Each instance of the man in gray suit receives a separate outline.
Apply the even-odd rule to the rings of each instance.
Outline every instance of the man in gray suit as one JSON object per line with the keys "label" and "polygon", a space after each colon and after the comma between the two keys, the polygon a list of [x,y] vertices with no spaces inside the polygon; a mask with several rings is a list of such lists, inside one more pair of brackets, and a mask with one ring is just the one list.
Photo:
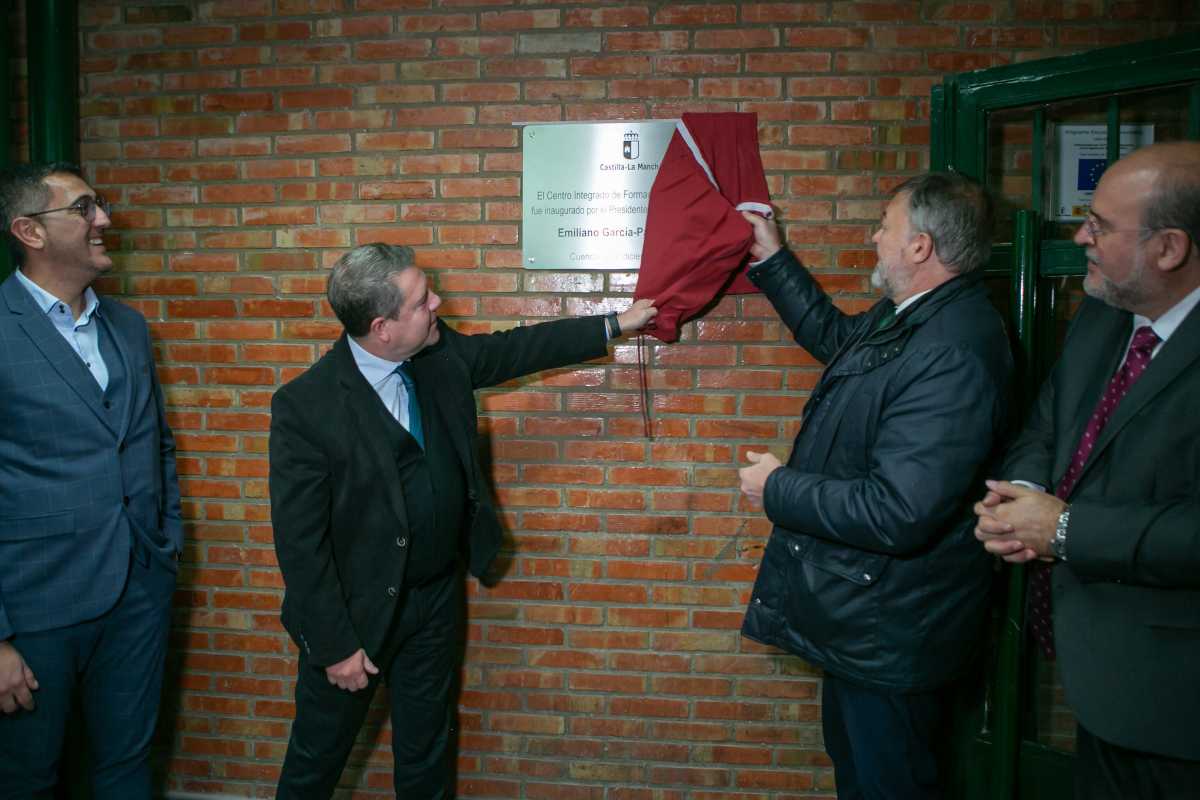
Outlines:
{"label": "man in gray suit", "polygon": [[[1200,142],[1182,142],[1144,147],[1116,163],[1101,177],[1089,215],[1074,237],[1086,250],[1088,273],[1083,286],[1088,295],[1071,324],[1063,350],[1001,472],[1010,481],[988,481],[989,492],[979,504],[976,534],[989,551],[1017,564],[1038,559],[1053,565],[1049,575],[1031,576],[1031,627],[1045,648],[1056,647],[1067,701],[1078,719],[1077,798],[1194,798],[1200,786],[1200,513],[1200,207]],[[1045,602],[1037,598],[1039,584],[1047,589]]]}
{"label": "man in gray suit", "polygon": [[0,570],[0,798],[47,797],[54,789],[66,723],[77,696],[88,735],[92,798],[150,798],[149,749],[159,705],[170,608],[182,535],[173,439],[166,423],[146,322],[135,310],[95,294],[90,283],[113,267],[102,238],[110,223],[107,205],[70,164],[19,166],[0,175],[0,219],[19,269],[0,285]]}

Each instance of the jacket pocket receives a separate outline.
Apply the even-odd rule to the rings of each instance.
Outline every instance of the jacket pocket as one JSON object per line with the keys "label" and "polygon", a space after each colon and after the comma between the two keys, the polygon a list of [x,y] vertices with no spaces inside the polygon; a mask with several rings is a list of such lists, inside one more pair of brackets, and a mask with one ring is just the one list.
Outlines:
{"label": "jacket pocket", "polygon": [[21,541],[75,533],[75,511],[66,511],[58,513],[20,518],[11,518],[0,520],[0,541]]}
{"label": "jacket pocket", "polygon": [[867,552],[809,537],[788,537],[787,543],[789,555],[805,562],[820,570],[834,575],[859,586],[870,586],[876,584],[892,560],[888,555]]}
{"label": "jacket pocket", "polygon": [[854,675],[863,673],[867,664],[874,663],[878,658],[880,618],[884,612],[881,588],[875,586],[890,561],[888,557],[856,550],[804,536],[786,536],[781,539],[787,554],[787,587],[784,611],[788,627],[818,653],[821,661],[827,666],[835,664]]}

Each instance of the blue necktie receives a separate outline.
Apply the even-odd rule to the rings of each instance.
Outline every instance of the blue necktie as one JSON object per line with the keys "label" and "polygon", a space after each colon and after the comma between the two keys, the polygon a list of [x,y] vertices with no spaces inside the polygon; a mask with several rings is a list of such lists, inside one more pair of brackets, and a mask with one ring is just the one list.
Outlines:
{"label": "blue necktie", "polygon": [[410,373],[409,362],[405,362],[394,370],[403,383],[407,394],[408,417],[409,421],[408,430],[420,447],[424,450],[424,440],[421,413],[414,382]]}

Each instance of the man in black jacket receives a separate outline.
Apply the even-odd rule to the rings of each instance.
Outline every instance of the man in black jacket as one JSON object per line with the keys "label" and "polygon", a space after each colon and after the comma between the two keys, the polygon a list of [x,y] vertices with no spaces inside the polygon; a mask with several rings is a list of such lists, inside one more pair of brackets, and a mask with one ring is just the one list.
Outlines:
{"label": "man in black jacket", "polygon": [[438,800],[452,795],[448,758],[451,684],[459,669],[457,654],[463,635],[460,561],[476,576],[483,576],[501,544],[501,530],[476,453],[477,420],[474,390],[542,370],[605,355],[609,338],[641,328],[656,312],[649,299],[638,301],[623,313],[555,321],[488,335],[462,336],[437,319],[439,301],[407,247],[371,243],[348,252],[333,267],[328,286],[329,301],[346,331],[324,358],[273,396],[270,442],[270,490],[276,551],[286,587],[282,622],[300,648],[294,721],[277,798],[330,798],[380,679],[390,687],[395,792],[406,800]]}
{"label": "man in black jacket", "polygon": [[839,798],[939,798],[935,745],[943,705],[940,691],[967,667],[985,607],[991,565],[974,541],[970,503],[1005,425],[1012,362],[1001,319],[990,303],[979,275],[990,251],[992,208],[985,190],[959,175],[931,174],[911,179],[896,189],[874,238],[879,260],[871,281],[886,297],[856,317],[843,314],[779,240],[774,224],[747,214],[757,236],[749,278],[766,293],[797,342],[825,365],[825,372],[806,403],[802,424],[786,466],[769,453],[748,453],[752,465],[740,470],[742,492],[759,501],[774,524],[742,630],[745,636],[801,656],[823,668],[823,726],[826,748],[833,761]]}

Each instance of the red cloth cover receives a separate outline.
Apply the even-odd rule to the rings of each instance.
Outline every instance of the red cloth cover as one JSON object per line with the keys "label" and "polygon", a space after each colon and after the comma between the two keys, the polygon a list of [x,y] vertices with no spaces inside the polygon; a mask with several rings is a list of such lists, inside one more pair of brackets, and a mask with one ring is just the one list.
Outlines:
{"label": "red cloth cover", "polygon": [[745,276],[744,269],[753,239],[752,227],[741,217],[740,210],[750,210],[771,218],[770,199],[758,149],[756,114],[750,113],[684,113],[669,144],[650,193],[644,239],[635,299],[655,298],[659,313],[646,332],[667,343],[678,339],[679,325],[705,308],[720,293],[750,293],[758,291]]}

